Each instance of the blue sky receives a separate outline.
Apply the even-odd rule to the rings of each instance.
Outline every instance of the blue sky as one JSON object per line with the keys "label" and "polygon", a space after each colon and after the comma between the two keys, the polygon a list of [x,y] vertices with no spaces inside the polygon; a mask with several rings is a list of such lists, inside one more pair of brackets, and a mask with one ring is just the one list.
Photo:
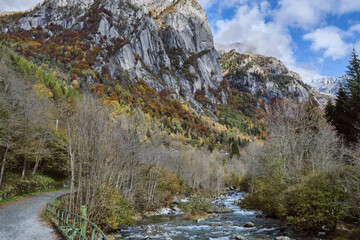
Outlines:
{"label": "blue sky", "polygon": [[360,52],[360,0],[198,0],[206,12],[214,34],[215,42],[227,45],[237,42],[241,44],[238,50],[242,52],[252,52],[279,58],[291,69],[300,73],[307,82],[322,75],[338,77],[346,72],[346,68],[351,50],[353,46]]}
{"label": "blue sky", "polygon": [[[360,0],[198,0],[207,13],[209,22],[214,34],[215,42],[226,47],[233,43],[240,43],[237,50],[241,52],[249,52],[276,57],[283,61],[290,69],[300,73],[306,82],[321,76],[331,76],[338,77],[346,72],[350,52],[354,45],[360,53]],[[8,11],[27,10],[43,0],[0,0],[0,12]]]}

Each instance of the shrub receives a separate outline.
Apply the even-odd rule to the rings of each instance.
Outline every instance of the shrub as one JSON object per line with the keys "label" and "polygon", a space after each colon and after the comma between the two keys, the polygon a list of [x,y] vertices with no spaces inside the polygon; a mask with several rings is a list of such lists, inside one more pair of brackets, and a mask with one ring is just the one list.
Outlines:
{"label": "shrub", "polygon": [[251,187],[252,191],[250,195],[244,199],[241,203],[242,207],[249,209],[253,209],[262,211],[265,214],[270,217],[279,218],[283,218],[287,215],[285,204],[284,192],[286,188],[286,184],[282,183],[281,178],[271,177],[266,177],[268,178],[256,179],[251,182]]}
{"label": "shrub", "polygon": [[212,203],[209,200],[201,198],[194,198],[186,202],[181,202],[179,205],[180,209],[185,213],[187,218],[192,218],[200,216],[207,215],[207,213],[212,211],[213,207]]}
{"label": "shrub", "polygon": [[320,174],[315,174],[305,179],[300,183],[290,188],[286,197],[287,201],[287,206],[289,213],[288,221],[308,230],[317,231],[328,231],[328,232],[336,230],[337,223],[341,215],[341,201],[346,197],[340,185],[329,173],[322,173]]}
{"label": "shrub", "polygon": [[132,204],[126,199],[122,197],[121,193],[117,190],[108,190],[106,191],[100,190],[98,194],[102,195],[103,192],[105,192],[105,196],[97,199],[104,199],[98,206],[100,207],[94,209],[92,215],[96,217],[95,221],[99,223],[99,225],[106,231],[114,230],[119,229],[119,226],[124,226],[132,225],[134,221],[133,222],[132,215],[134,210]]}

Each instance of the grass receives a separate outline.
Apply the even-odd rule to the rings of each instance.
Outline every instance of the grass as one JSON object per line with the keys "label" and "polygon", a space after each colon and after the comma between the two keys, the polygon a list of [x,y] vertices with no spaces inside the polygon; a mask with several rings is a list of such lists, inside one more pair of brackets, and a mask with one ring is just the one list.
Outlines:
{"label": "grass", "polygon": [[0,200],[0,206],[17,201],[29,197],[44,193],[50,192],[54,192],[62,190],[64,190],[67,188],[56,188],[54,189],[50,189],[42,190],[31,193],[26,194],[18,196],[14,196],[10,198],[6,199]]}

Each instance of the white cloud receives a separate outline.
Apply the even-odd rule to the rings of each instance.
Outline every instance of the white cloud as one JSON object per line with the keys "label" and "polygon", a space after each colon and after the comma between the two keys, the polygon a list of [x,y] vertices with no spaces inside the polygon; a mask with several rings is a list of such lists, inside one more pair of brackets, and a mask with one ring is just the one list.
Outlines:
{"label": "white cloud", "polygon": [[330,57],[334,60],[340,59],[346,56],[349,51],[350,46],[343,40],[342,36],[344,33],[339,29],[332,26],[323,28],[319,28],[312,32],[305,35],[304,39],[312,42],[311,47],[314,51],[324,50],[324,57]]}
{"label": "white cloud", "polygon": [[306,83],[311,85],[315,79],[320,79],[322,76],[316,71],[308,67],[301,66],[297,65],[288,65],[288,68],[292,71],[299,73],[301,76],[303,81]]}
{"label": "white cloud", "polygon": [[340,2],[339,6],[335,6],[339,13],[345,13],[349,12],[360,11],[360,1],[356,0],[340,0]]}
{"label": "white cloud", "polygon": [[360,24],[356,24],[356,25],[351,26],[348,32],[351,34],[356,33],[356,32],[360,33]]}
{"label": "white cloud", "polygon": [[294,62],[291,44],[292,40],[291,37],[284,28],[274,23],[265,21],[266,16],[264,6],[262,10],[256,5],[251,7],[247,5],[243,5],[238,8],[234,17],[229,20],[220,20],[216,22],[216,28],[218,29],[215,34],[215,42],[222,44],[231,44],[237,42],[243,46],[242,51],[245,52],[251,52],[279,58],[286,63],[290,63]]}
{"label": "white cloud", "polygon": [[287,26],[293,26],[300,27],[304,29],[308,29],[316,25],[323,20],[324,15],[328,12],[332,11],[333,7],[333,0],[282,0],[279,3],[279,8],[274,14],[274,19],[280,24]]}

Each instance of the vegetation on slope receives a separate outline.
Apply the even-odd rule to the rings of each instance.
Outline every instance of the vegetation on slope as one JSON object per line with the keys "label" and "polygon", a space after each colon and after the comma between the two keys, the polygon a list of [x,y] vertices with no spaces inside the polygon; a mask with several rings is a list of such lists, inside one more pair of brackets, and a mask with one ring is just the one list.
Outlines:
{"label": "vegetation on slope", "polygon": [[[354,74],[348,85],[354,88],[347,93],[340,89],[335,106],[330,103],[327,108],[327,113],[330,123],[327,122],[321,112],[310,102],[303,105],[295,105],[288,102],[280,102],[273,106],[267,113],[269,140],[260,148],[248,148],[246,156],[251,157],[252,161],[249,164],[249,180],[248,185],[249,195],[241,202],[244,207],[261,210],[264,214],[285,220],[302,228],[316,232],[331,232],[336,230],[339,222],[357,223],[360,219],[359,204],[360,194],[360,175],[359,149],[358,145],[359,137],[354,134],[357,130],[357,118],[351,119],[354,115],[345,111],[337,112],[348,104],[344,99],[353,100],[360,96],[356,90],[360,82],[360,65],[354,52],[349,68]],[[359,109],[359,102],[352,101],[353,109]]]}
{"label": "vegetation on slope", "polygon": [[[239,149],[235,147],[236,143],[231,144],[233,158],[219,152],[223,148],[228,149],[227,142],[235,141],[236,131],[232,138],[231,131],[224,127],[189,112],[186,106],[176,101],[166,98],[168,92],[157,93],[142,82],[129,84],[126,90],[118,84],[114,86],[115,90],[109,97],[104,93],[113,87],[99,84],[94,86],[91,93],[79,93],[75,84],[56,78],[64,73],[58,70],[48,73],[41,67],[14,53],[6,47],[1,47],[1,119],[0,123],[1,141],[2,177],[1,192],[4,198],[31,191],[58,186],[65,179],[71,190],[70,196],[64,199],[64,206],[77,213],[81,205],[87,204],[90,219],[109,231],[117,228],[122,224],[131,224],[133,211],[148,211],[171,203],[174,196],[191,193],[197,191],[220,192],[225,184],[231,184],[242,171],[242,166],[238,159]],[[218,137],[220,142],[212,145],[210,151],[204,148],[205,144],[216,143]]]}
{"label": "vegetation on slope", "polygon": [[[0,69],[1,73],[0,80],[0,141],[1,153],[0,194],[2,198],[6,198],[15,195],[33,192],[43,189],[60,187],[67,175],[67,164],[66,155],[59,146],[60,139],[55,130],[55,126],[57,111],[54,107],[51,98],[55,96],[58,98],[66,98],[70,93],[64,85],[60,82],[55,80],[51,74],[45,74],[40,68],[13,54],[7,49],[0,46]],[[52,90],[46,86],[52,86]]]}

